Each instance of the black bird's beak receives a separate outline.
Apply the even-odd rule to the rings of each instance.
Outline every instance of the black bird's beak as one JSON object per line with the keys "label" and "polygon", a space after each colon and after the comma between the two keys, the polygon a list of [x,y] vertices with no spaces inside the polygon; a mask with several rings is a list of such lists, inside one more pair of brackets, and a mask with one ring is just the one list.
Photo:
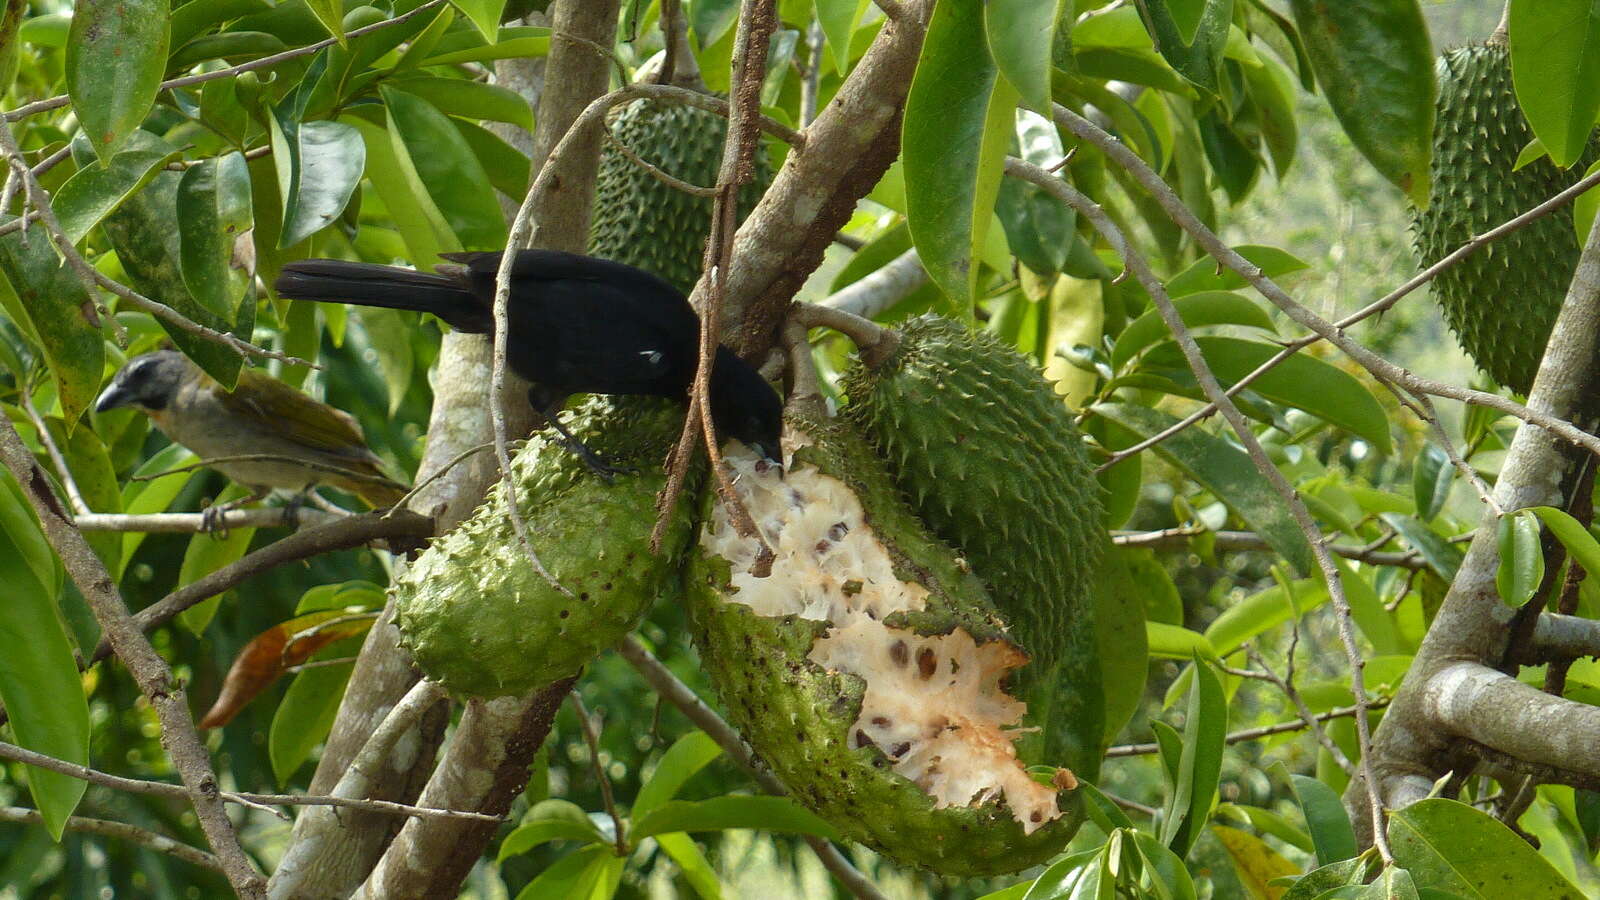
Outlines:
{"label": "black bird's beak", "polygon": [[129,405],[134,401],[133,394],[114,382],[98,397],[94,408],[97,413]]}

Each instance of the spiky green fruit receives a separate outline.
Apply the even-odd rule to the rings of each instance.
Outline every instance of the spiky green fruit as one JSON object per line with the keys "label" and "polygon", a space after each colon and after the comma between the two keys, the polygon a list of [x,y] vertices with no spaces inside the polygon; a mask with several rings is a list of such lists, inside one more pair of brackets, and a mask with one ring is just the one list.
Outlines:
{"label": "spiky green fruit", "polygon": [[986,332],[973,333],[956,321],[929,315],[905,322],[898,347],[874,368],[859,364],[846,375],[847,414],[886,460],[895,482],[933,533],[961,551],[988,587],[993,600],[1035,662],[1017,677],[1015,688],[1030,707],[1026,724],[1037,729],[1028,739],[1044,758],[1066,765],[1086,778],[1095,778],[1103,748],[1104,703],[1096,645],[1094,603],[1089,595],[1106,541],[1100,494],[1079,432],[1061,400],[1034,364]]}
{"label": "spiky green fruit", "polygon": [[1045,767],[1037,780],[1014,748],[1025,706],[1004,690],[1010,674],[1029,665],[1026,649],[1013,641],[983,588],[955,552],[930,535],[904,503],[874,452],[845,424],[791,419],[790,447],[800,444],[784,477],[742,448],[729,454],[738,494],[776,555],[770,575],[756,577],[757,542],[739,535],[711,490],[698,552],[691,555],[687,602],[703,664],[731,720],[800,801],[848,835],[897,859],[950,875],[1006,874],[1043,862],[1060,850],[1082,822],[1082,803],[1071,771]]}
{"label": "spiky green fruit", "polygon": [[[1415,247],[1422,267],[1429,267],[1474,237],[1534,207],[1576,182],[1600,153],[1600,138],[1594,139],[1581,161],[1565,172],[1545,157],[1512,171],[1522,149],[1534,138],[1515,97],[1507,47],[1502,40],[1452,50],[1438,61],[1439,90],[1432,166],[1432,198],[1427,209],[1414,213]],[[1579,256],[1570,206],[1565,206],[1471,254],[1433,279],[1430,287],[1461,347],[1498,383],[1524,393],[1530,389]]]}
{"label": "spiky green fruit", "polygon": [[[609,140],[602,143],[588,253],[629,264],[657,274],[688,294],[701,275],[705,246],[711,223],[712,199],[695,196],[664,183],[627,156]],[[616,141],[668,174],[697,187],[715,187],[726,135],[726,120],[716,113],[684,105],[639,100],[619,108],[608,123]],[[773,178],[763,150],[757,147],[754,181],[741,190],[737,213],[739,222],[749,213]]]}
{"label": "spiky green fruit", "polygon": [[569,593],[560,592],[533,568],[509,518],[504,492],[498,485],[471,518],[433,544],[394,581],[401,640],[426,674],[460,695],[489,697],[519,694],[572,674],[631,630],[655,598],[681,592],[681,558],[693,531],[690,504],[681,504],[658,556],[649,551],[657,494],[667,481],[661,463],[675,442],[682,420],[681,405],[656,397],[591,398],[567,423],[572,433],[616,465],[639,469],[606,482],[555,440],[536,436],[512,461],[517,498],[533,547],[543,565]]}

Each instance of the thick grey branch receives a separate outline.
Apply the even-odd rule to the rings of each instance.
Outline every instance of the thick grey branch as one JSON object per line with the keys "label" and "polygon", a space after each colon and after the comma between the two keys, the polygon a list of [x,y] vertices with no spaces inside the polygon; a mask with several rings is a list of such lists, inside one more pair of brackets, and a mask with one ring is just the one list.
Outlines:
{"label": "thick grey branch", "polygon": [[845,287],[823,300],[821,305],[845,311],[866,318],[874,318],[927,283],[929,278],[915,250],[908,250],[877,270]]}
{"label": "thick grey branch", "polygon": [[1533,764],[1569,770],[1600,778],[1600,708],[1550,695],[1486,665],[1470,662],[1456,662],[1436,670],[1420,688],[1428,719],[1454,736],[1470,739],[1498,751]]}
{"label": "thick grey branch", "polygon": [[1536,625],[1531,647],[1522,662],[1528,665],[1537,665],[1549,662],[1587,657],[1600,657],[1600,621],[1577,616],[1546,612],[1540,615]]}

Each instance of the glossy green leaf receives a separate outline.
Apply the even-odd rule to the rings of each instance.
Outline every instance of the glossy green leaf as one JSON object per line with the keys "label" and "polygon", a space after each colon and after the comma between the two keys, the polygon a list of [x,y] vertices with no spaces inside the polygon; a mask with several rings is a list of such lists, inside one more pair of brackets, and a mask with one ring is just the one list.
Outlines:
{"label": "glossy green leaf", "polygon": [[1050,107],[1051,55],[1057,17],[1057,0],[991,0],[983,5],[984,28],[990,52],[1002,75],[1017,91],[1023,101],[1037,112],[1046,113]]}
{"label": "glossy green leaf", "polygon": [[1389,835],[1396,862],[1410,872],[1418,885],[1444,890],[1470,900],[1498,900],[1512,896],[1522,900],[1576,900],[1584,895],[1520,836],[1488,814],[1453,800],[1433,797],[1390,813]]}
{"label": "glossy green leaf", "polygon": [[1263,58],[1260,67],[1242,66],[1243,72],[1250,95],[1255,101],[1260,120],[1259,125],[1262,140],[1271,159],[1276,176],[1281,182],[1292,165],[1298,144],[1298,125],[1295,110],[1297,100],[1293,77],[1285,68],[1271,59]]}
{"label": "glossy green leaf", "polygon": [[1456,470],[1443,450],[1432,444],[1424,446],[1414,462],[1413,471],[1413,493],[1419,517],[1425,521],[1430,521],[1437,517],[1448,497],[1455,478]]}
{"label": "glossy green leaf", "polygon": [[[1155,446],[1153,451],[1212,491],[1267,541],[1269,545],[1300,572],[1309,572],[1313,566],[1310,548],[1278,495],[1241,449],[1198,428],[1189,428]],[[1111,403],[1092,406],[1092,411],[1145,438],[1165,430],[1179,420],[1161,411],[1131,404]]]}
{"label": "glossy green leaf", "polygon": [[1342,558],[1335,556],[1334,562],[1340,573],[1340,580],[1355,623],[1361,632],[1380,654],[1390,655],[1403,653],[1411,650],[1401,638],[1392,613],[1387,610],[1383,602],[1368,580],[1374,570],[1371,566],[1365,569],[1366,577],[1355,571],[1353,566]]}
{"label": "glossy green leaf", "polygon": [[1233,13],[1233,0],[1204,0],[1204,9],[1191,31],[1192,37],[1186,40],[1174,13],[1174,7],[1184,7],[1196,0],[1144,0],[1139,6],[1147,28],[1157,50],[1179,74],[1208,94],[1216,94],[1220,88],[1220,71]]}
{"label": "glossy green leaf", "polygon": [[66,55],[66,87],[79,121],[99,159],[109,160],[129,134],[141,125],[154,103],[164,71],[168,52],[170,3],[166,0],[77,0],[73,10]]}
{"label": "glossy green leaf", "polygon": [[499,25],[507,0],[451,0],[452,4],[465,15],[486,41],[494,42],[497,38]]}
{"label": "glossy green leaf", "polygon": [[1209,664],[1201,662],[1197,658],[1192,668],[1196,675],[1190,690],[1186,713],[1178,780],[1166,806],[1167,815],[1161,826],[1161,840],[1180,857],[1186,856],[1201,834],[1209,816],[1220,779],[1228,716],[1227,701],[1220,680]]}
{"label": "glossy green leaf", "polygon": [[1188,868],[1180,857],[1146,831],[1135,831],[1129,826],[1128,834],[1150,875],[1154,898],[1161,900],[1195,900],[1197,892]]}
{"label": "glossy green leaf", "polygon": [[1068,896],[1071,890],[1083,876],[1083,870],[1100,855],[1100,847],[1069,854],[1057,860],[1035,879],[1022,896],[1023,900],[1051,900]]}
{"label": "glossy green leaf", "polygon": [[1108,834],[1117,828],[1133,828],[1133,823],[1126,813],[1092,783],[1080,780],[1078,790],[1083,791],[1085,811],[1090,820]]}
{"label": "glossy green leaf", "polygon": [[549,28],[529,26],[501,27],[496,42],[485,44],[475,30],[459,31],[443,36],[419,62],[419,66],[456,65],[473,62],[487,62],[499,59],[543,57],[549,53]]}
{"label": "glossy green leaf", "polygon": [[469,119],[499,121],[517,125],[529,131],[533,130],[533,113],[526,98],[514,91],[503,87],[464,79],[429,76],[416,76],[392,82],[393,86],[422,98],[449,115]]}
{"label": "glossy green leaf", "polygon": [[840,73],[847,73],[849,68],[851,39],[871,0],[815,0],[816,17],[831,50],[836,70]]}
{"label": "glossy green leaf", "polygon": [[[1301,352],[1290,356],[1250,383],[1249,390],[1274,401],[1310,413],[1367,441],[1382,454],[1392,451],[1388,417],[1378,401],[1362,382],[1338,367]],[[1280,345],[1220,336],[1202,336],[1195,339],[1208,365],[1224,387],[1229,387],[1278,354]],[[1188,366],[1175,343],[1162,345],[1146,354],[1141,368],[1158,369],[1164,366],[1174,370],[1180,383],[1189,383]]]}
{"label": "glossy green leaf", "polygon": [[1290,776],[1291,783],[1306,820],[1307,828],[1315,847],[1318,866],[1324,866],[1355,857],[1358,851],[1355,835],[1348,815],[1338,794],[1327,785],[1311,777],[1295,774]]}
{"label": "glossy green leaf", "polygon": [[286,103],[271,110],[270,121],[274,163],[277,174],[283,223],[277,246],[280,250],[296,244],[332,223],[341,214],[361,179],[365,168],[365,146],[357,129],[343,123],[325,120],[306,122],[298,121]]}
{"label": "glossy green leaf", "polygon": [[[121,491],[106,445],[92,428],[69,429],[61,418],[50,416],[45,421],[54,441],[64,457],[82,498],[90,510],[97,513],[122,513]],[[85,537],[110,572],[120,569],[121,536],[113,532],[86,532]]]}
{"label": "glossy green leaf", "polygon": [[[1218,325],[1234,325],[1276,332],[1271,318],[1257,302],[1236,293],[1209,290],[1189,294],[1173,301],[1184,323],[1191,328]],[[1169,331],[1158,310],[1150,310],[1129,324],[1116,339],[1110,359],[1113,370],[1120,371],[1141,351],[1168,337]]]}
{"label": "glossy green leaf", "polygon": [[1600,113],[1600,3],[1593,0],[1509,0],[1509,39],[1512,73],[1517,99],[1528,124],[1558,167],[1568,168],[1583,155]]}
{"label": "glossy green leaf", "polygon": [[1426,207],[1430,195],[1429,170],[1432,151],[1435,94],[1434,53],[1418,0],[1342,0],[1336,4],[1319,0],[1291,0],[1290,5],[1323,93],[1353,144],[1376,169],[1421,207]]}
{"label": "glossy green leaf", "polygon": [[525,195],[529,185],[531,164],[527,155],[487,129],[476,124],[459,119],[451,120],[471,148],[486,172],[492,187],[519,202]]}
{"label": "glossy green leaf", "polygon": [[1600,541],[1576,519],[1564,511],[1553,507],[1542,506],[1529,508],[1525,511],[1538,517],[1566,549],[1573,559],[1584,567],[1587,572],[1593,573],[1600,572]]}
{"label": "glossy green leaf", "polygon": [[992,214],[1005,154],[1010,147],[1017,94],[999,74],[982,41],[973,38],[982,31],[982,5],[965,3],[940,3],[935,6],[906,102],[902,139],[907,216],[912,240],[930,276],[963,316],[968,316],[974,300],[977,261]]}
{"label": "glossy green leaf", "polygon": [[695,730],[681,737],[665,752],[649,779],[641,786],[631,811],[634,818],[641,818],[671,799],[687,781],[723,753],[719,745],[705,732]]}
{"label": "glossy green leaf", "polygon": [[[6,614],[0,617],[0,697],[10,717],[10,723],[17,745],[71,763],[87,766],[89,753],[89,714],[83,687],[70,643],[55,602],[56,589],[36,576],[24,548],[36,548],[44,539],[14,481],[7,474],[0,489],[0,576],[9,587]],[[85,781],[31,767],[24,769],[35,804],[53,838],[60,840],[65,824],[87,786]]]}
{"label": "glossy green leaf", "polygon": [[428,195],[464,248],[483,250],[503,248],[506,237],[505,218],[482,166],[466,142],[447,117],[421,97],[388,87],[380,89],[388,112],[388,126],[395,154],[414,191]]}
{"label": "glossy green leaf", "polygon": [[[127,514],[147,514],[165,512],[197,472],[191,471],[143,481],[129,481],[123,490],[122,507]],[[197,459],[194,454],[178,444],[172,442],[139,465],[134,474],[141,476],[150,476],[192,465]],[[145,532],[132,531],[122,534],[121,565],[113,571],[119,582],[127,565],[147,536]]]}
{"label": "glossy green leaf", "polygon": [[558,897],[574,900],[592,900],[598,884],[606,879],[606,871],[614,862],[619,870],[624,860],[615,856],[614,848],[607,846],[595,846],[584,848],[557,860],[526,885],[517,895],[516,900],[545,900]]}
{"label": "glossy green leaf", "polygon": [[392,139],[386,129],[358,117],[346,120],[361,133],[370,161],[367,177],[386,208],[410,255],[410,261],[419,268],[428,268],[443,261],[440,253],[462,250],[461,245],[430,196],[412,188],[413,181],[395,148],[398,141]]}
{"label": "glossy green leaf", "polygon": [[655,835],[656,841],[677,866],[681,875],[702,900],[719,900],[722,896],[721,886],[714,869],[691,837],[681,832]]}
{"label": "glossy green leaf", "polygon": [[18,309],[7,309],[37,336],[67,422],[74,424],[93,403],[99,390],[104,364],[104,343],[98,330],[86,317],[92,313],[92,301],[75,271],[58,259],[42,226],[33,223],[24,233],[19,231],[0,237],[0,265],[18,301]]}
{"label": "glossy green leaf", "polygon": [[181,5],[173,3],[170,28],[171,46],[180,47],[209,28],[225,21],[270,10],[273,5],[266,0],[189,0]]}
{"label": "glossy green leaf", "polygon": [[1361,885],[1369,864],[1365,858],[1352,858],[1333,863],[1322,865],[1300,877],[1281,896],[1280,900],[1314,900],[1337,888],[1350,885]]}
{"label": "glossy green leaf", "polygon": [[1216,651],[1206,635],[1177,625],[1147,620],[1145,625],[1148,654],[1153,657],[1188,660],[1197,654],[1208,659],[1217,658]]}
{"label": "glossy green leaf", "polygon": [[1184,615],[1182,599],[1167,569],[1156,557],[1153,550],[1119,547],[1116,552],[1128,567],[1130,576],[1135,583],[1144,608],[1144,614],[1147,620],[1181,626]]}
{"label": "glossy green leaf", "polygon": [[[1219,266],[1215,261],[1208,258],[1196,261],[1166,283],[1168,294],[1174,299],[1202,291],[1238,290],[1247,286],[1246,280],[1233,270]],[[1265,245],[1237,245],[1231,249],[1262,270],[1263,275],[1276,279],[1288,274],[1308,269],[1309,264],[1285,250]]]}
{"label": "glossy green leaf", "polygon": [[1242,804],[1225,803],[1218,806],[1217,814],[1226,814],[1243,820],[1262,833],[1276,838],[1306,853],[1314,853],[1314,845],[1309,834],[1292,824],[1285,817],[1274,811],[1259,807]]}
{"label": "glossy green leaf", "polygon": [[[224,534],[197,534],[191,537],[185,551],[178,577],[178,586],[187,585],[239,559],[247,550],[256,530],[252,527],[233,528]],[[178,619],[189,631],[197,635],[203,633],[212,620],[222,599],[220,594],[179,613]],[[230,485],[214,501],[220,504],[246,495],[247,490],[237,485]]]}
{"label": "glossy green leaf", "polygon": [[56,192],[53,204],[63,231],[71,242],[76,244],[125,200],[144,187],[176,153],[157,150],[134,149],[117,152],[103,165],[90,165],[74,173]]}
{"label": "glossy green leaf", "polygon": [[1248,832],[1223,825],[1213,824],[1210,830],[1226,852],[1233,865],[1234,873],[1249,891],[1251,896],[1261,897],[1272,896],[1271,882],[1275,879],[1298,874],[1298,867],[1289,862],[1258,837]]}
{"label": "glossy green leaf", "polygon": [[179,231],[179,262],[184,283],[195,300],[216,315],[230,322],[235,319],[240,293],[229,273],[236,238],[253,225],[249,171],[243,154],[231,153],[219,158],[204,160],[185,171],[178,185],[176,200]]}
{"label": "glossy green leaf", "polygon": [[536,804],[525,814],[520,825],[503,840],[497,858],[502,861],[512,856],[523,854],[544,843],[554,840],[566,840],[588,843],[605,844],[607,840],[584,811],[568,800],[547,799]]}
{"label": "glossy green leaf", "polygon": [[331,36],[337,39],[339,45],[347,45],[347,40],[344,34],[343,21],[343,2],[339,0],[305,0],[305,5]]}
{"label": "glossy green leaf", "polygon": [[[268,752],[274,775],[280,787],[284,786],[331,730],[352,669],[352,664],[318,666],[305,669],[295,675],[273,715],[268,736]],[[361,641],[357,638],[338,642],[339,650],[319,652],[314,660],[352,655],[360,649]]]}
{"label": "glossy green leaf", "polygon": [[635,821],[629,834],[635,841],[657,834],[673,832],[712,831],[739,828],[760,829],[768,832],[805,834],[831,839],[838,838],[834,827],[788,798],[746,795],[725,795],[702,801],[668,800]]}
{"label": "glossy green leaf", "polygon": [[[1065,266],[1074,240],[1075,211],[1036,185],[1018,178],[1003,178],[998,189],[995,212],[1003,228],[1012,251],[1020,262],[1036,273],[1046,275],[1058,272]],[[1064,154],[1059,134],[1052,122],[1028,111],[1018,114],[1016,133],[1017,153],[1022,159],[1047,168],[1059,162]]]}
{"label": "glossy green leaf", "polygon": [[[1524,510],[1502,516],[1497,527],[1499,562],[1496,573],[1496,586],[1503,603],[1518,609],[1534,596],[1545,574],[1545,568],[1539,522],[1529,511]],[[1586,534],[1591,544],[1594,539]]]}
{"label": "glossy green leaf", "polygon": [[1226,656],[1267,631],[1319,607],[1329,599],[1325,585],[1319,576],[1277,584],[1249,596],[1229,606],[1207,627],[1205,635],[1219,654]]}

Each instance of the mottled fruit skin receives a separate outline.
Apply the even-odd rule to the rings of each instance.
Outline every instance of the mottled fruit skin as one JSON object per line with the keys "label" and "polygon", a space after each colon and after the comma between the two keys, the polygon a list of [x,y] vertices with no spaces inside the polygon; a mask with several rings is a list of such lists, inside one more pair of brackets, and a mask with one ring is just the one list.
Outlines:
{"label": "mottled fruit skin", "polygon": [[[1502,41],[1451,50],[1438,61],[1439,91],[1432,165],[1432,199],[1427,209],[1414,213],[1415,247],[1422,268],[1429,267],[1474,237],[1530,209],[1576,182],[1600,153],[1600,138],[1592,139],[1587,153],[1569,170],[1560,170],[1546,157],[1513,172],[1514,162],[1533,136],[1515,99],[1508,49]],[[1529,390],[1579,257],[1571,208],[1565,206],[1470,255],[1435,278],[1430,287],[1460,345],[1494,381],[1523,393]]]}
{"label": "mottled fruit skin", "polygon": [[1081,777],[1094,780],[1103,751],[1104,699],[1100,679],[1091,591],[1105,543],[1101,495],[1079,433],[1062,401],[1033,363],[985,332],[973,333],[954,320],[927,315],[905,322],[897,350],[874,370],[858,363],[847,375],[843,386],[850,401],[844,412],[885,458],[896,484],[933,533],[960,550],[989,588],[991,596],[1034,663],[1019,673],[1015,692],[1030,705],[1026,724],[1041,729],[1024,741],[1024,754],[1069,767]]}
{"label": "mottled fruit skin", "polygon": [[[849,735],[862,705],[864,682],[858,677],[830,673],[807,658],[814,644],[830,629],[828,623],[793,616],[765,617],[738,603],[723,601],[729,585],[729,565],[699,549],[691,553],[686,600],[703,664],[731,721],[799,800],[849,836],[893,858],[946,875],[971,877],[1015,872],[1051,859],[1073,837],[1084,818],[1080,791],[1056,794],[1061,816],[1029,834],[1002,803],[935,809],[932,799],[913,782],[895,773],[883,750],[873,745],[855,746]],[[810,463],[855,491],[875,532],[895,559],[897,575],[931,589],[926,610],[897,614],[884,621],[927,635],[945,634],[961,627],[981,642],[1006,639],[1001,620],[982,587],[950,549],[925,530],[890,481],[882,463],[851,429],[836,424],[798,423],[817,443],[796,453],[790,471]],[[706,509],[716,502],[714,490],[705,490]]]}
{"label": "mottled fruit skin", "polygon": [[568,422],[568,427],[590,447],[619,466],[637,467],[639,473],[618,475],[610,485],[588,470],[573,453],[543,437],[535,437],[512,463],[517,496],[531,543],[543,564],[572,594],[559,593],[534,569],[513,528],[499,485],[469,520],[436,541],[397,578],[393,588],[402,640],[425,674],[458,695],[482,697],[517,695],[573,674],[632,629],[654,599],[681,593],[681,559],[692,532],[691,504],[683,502],[658,556],[649,553],[649,535],[655,520],[655,497],[667,480],[661,465],[682,424],[682,405],[654,397],[591,398]]}
{"label": "mottled fruit skin", "polygon": [[[588,253],[650,270],[688,294],[699,279],[711,220],[711,198],[691,195],[662,182],[622,153],[610,140],[602,143]],[[698,187],[715,187],[725,141],[726,119],[715,113],[683,105],[639,100],[620,108],[608,121],[613,136],[635,154],[674,177]],[[737,214],[740,222],[748,214],[773,178],[763,150],[757,147],[754,181],[741,190]]]}

